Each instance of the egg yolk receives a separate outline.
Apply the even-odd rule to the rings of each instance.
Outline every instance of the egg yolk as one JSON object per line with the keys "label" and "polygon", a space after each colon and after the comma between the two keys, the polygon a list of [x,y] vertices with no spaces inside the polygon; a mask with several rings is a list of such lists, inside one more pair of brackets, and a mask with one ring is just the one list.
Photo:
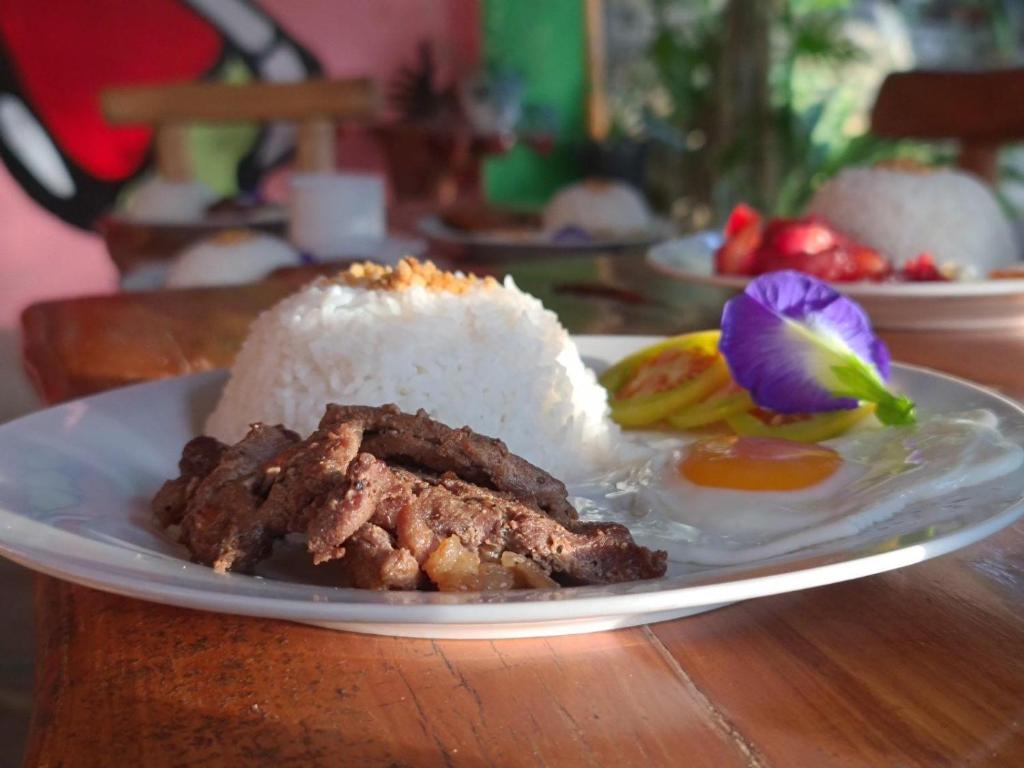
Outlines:
{"label": "egg yolk", "polygon": [[694,442],[678,466],[679,473],[689,482],[702,486],[750,491],[790,491],[808,488],[825,480],[839,469],[842,459],[836,451],[823,446],[776,438],[729,436],[722,436]]}

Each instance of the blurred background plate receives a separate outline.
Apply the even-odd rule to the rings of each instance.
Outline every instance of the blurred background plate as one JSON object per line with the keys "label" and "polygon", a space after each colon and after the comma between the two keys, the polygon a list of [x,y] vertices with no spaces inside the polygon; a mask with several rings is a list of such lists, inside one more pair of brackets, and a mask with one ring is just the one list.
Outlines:
{"label": "blurred background plate", "polygon": [[[834,284],[837,289],[861,303],[877,328],[916,330],[976,330],[1024,327],[1024,279],[1003,279],[950,282],[886,283],[857,282]],[[647,262],[653,269],[686,283],[708,285],[739,291],[747,285],[749,278],[714,274],[714,254],[722,242],[722,234],[716,231],[705,231],[660,243],[648,251]]]}
{"label": "blurred background plate", "polygon": [[585,236],[554,239],[540,229],[525,226],[494,229],[457,229],[447,224],[439,214],[422,217],[417,224],[417,230],[450,257],[471,256],[475,258],[496,259],[547,255],[554,253],[561,255],[620,252],[647,248],[663,239],[667,233],[665,225],[660,224],[648,233],[618,238],[589,238]]}

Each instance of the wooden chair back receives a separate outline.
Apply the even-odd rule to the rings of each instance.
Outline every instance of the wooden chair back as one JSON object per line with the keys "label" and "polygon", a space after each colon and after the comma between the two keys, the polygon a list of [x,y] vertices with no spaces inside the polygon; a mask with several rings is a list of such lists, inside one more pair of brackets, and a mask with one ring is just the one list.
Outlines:
{"label": "wooden chair back", "polygon": [[970,72],[920,70],[890,74],[884,82],[876,99],[871,118],[871,131],[877,135],[895,138],[930,139],[952,139],[959,143],[958,165],[992,182],[997,178],[997,151],[1002,144],[1024,141],[1024,68]]}
{"label": "wooden chair back", "polygon": [[235,85],[219,83],[198,83],[116,88],[107,89],[101,96],[104,115],[113,124],[144,124],[153,126],[156,131],[155,151],[158,170],[166,178],[182,181],[192,178],[192,169],[185,141],[185,128],[191,123],[215,123],[288,120],[298,122],[297,165],[302,171],[329,171],[335,167],[335,126],[338,121],[370,121],[378,114],[378,97],[372,82],[366,78],[345,80],[309,80],[292,83],[255,83]]}

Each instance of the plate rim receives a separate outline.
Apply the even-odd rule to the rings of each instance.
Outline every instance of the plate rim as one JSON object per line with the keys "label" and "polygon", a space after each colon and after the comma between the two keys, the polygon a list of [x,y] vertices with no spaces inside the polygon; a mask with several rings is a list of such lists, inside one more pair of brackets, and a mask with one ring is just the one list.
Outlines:
{"label": "plate rim", "polygon": [[[655,613],[725,604],[836,584],[915,565],[970,546],[1010,526],[1024,515],[1024,499],[995,516],[929,542],[839,562],[773,574],[694,585],[682,585],[667,589],[564,599],[515,602],[471,602],[451,603],[319,602],[213,592],[199,588],[164,586],[159,592],[115,584],[81,575],[75,568],[44,565],[8,552],[6,547],[0,544],[0,555],[34,571],[100,591],[171,606],[229,614],[307,622],[343,622],[355,624],[435,624],[439,626],[460,626],[547,623]],[[510,604],[516,606],[516,618],[503,617]],[[566,616],[565,605],[569,601],[575,606],[571,616]],[[275,616],[269,616],[265,604],[273,602]],[[571,589],[586,590],[594,587],[579,587]],[[643,598],[642,610],[636,603]]]}

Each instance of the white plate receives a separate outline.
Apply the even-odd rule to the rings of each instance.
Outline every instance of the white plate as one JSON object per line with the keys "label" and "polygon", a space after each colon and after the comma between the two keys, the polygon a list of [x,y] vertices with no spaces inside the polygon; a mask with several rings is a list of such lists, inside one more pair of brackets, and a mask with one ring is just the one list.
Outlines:
{"label": "white plate", "polygon": [[[877,328],[930,329],[985,329],[1024,326],[1024,279],[939,282],[893,283],[854,282],[834,284],[837,289],[861,303],[869,313]],[[714,272],[714,254],[722,242],[722,234],[716,231],[705,231],[657,244],[648,251],[647,262],[655,269],[682,281],[738,290],[742,290],[750,281],[748,277],[719,275]]]}
{"label": "white plate", "polygon": [[556,241],[541,230],[504,230],[467,232],[450,227],[437,214],[421,218],[417,224],[418,232],[438,244],[471,250],[475,256],[497,258],[556,252],[566,254],[616,251],[650,246],[667,236],[668,228],[664,222],[658,222],[650,233],[619,238],[603,238],[585,242],[565,241]]}
{"label": "white plate", "polygon": [[[183,549],[151,526],[147,502],[164,479],[174,475],[181,446],[197,432],[220,391],[226,374],[214,372],[125,388],[48,409],[0,427],[0,553],[36,570],[106,591],[184,607],[304,622],[360,632],[444,638],[489,638],[564,634],[601,630],[680,617],[731,602],[847,580],[913,564],[964,547],[1010,524],[1024,512],[1024,471],[904,510],[889,520],[847,538],[831,540],[808,549],[739,566],[708,568],[673,562],[665,579],[620,585],[486,594],[381,593],[237,574],[221,575],[186,560]],[[1014,402],[969,383],[922,369],[896,366],[895,383],[915,397],[922,411],[945,412],[984,408],[998,415],[1003,432],[1015,443],[1024,444],[1024,409]],[[649,337],[590,337],[577,338],[584,360],[600,367],[653,340]],[[272,566],[284,573],[288,563]]]}

